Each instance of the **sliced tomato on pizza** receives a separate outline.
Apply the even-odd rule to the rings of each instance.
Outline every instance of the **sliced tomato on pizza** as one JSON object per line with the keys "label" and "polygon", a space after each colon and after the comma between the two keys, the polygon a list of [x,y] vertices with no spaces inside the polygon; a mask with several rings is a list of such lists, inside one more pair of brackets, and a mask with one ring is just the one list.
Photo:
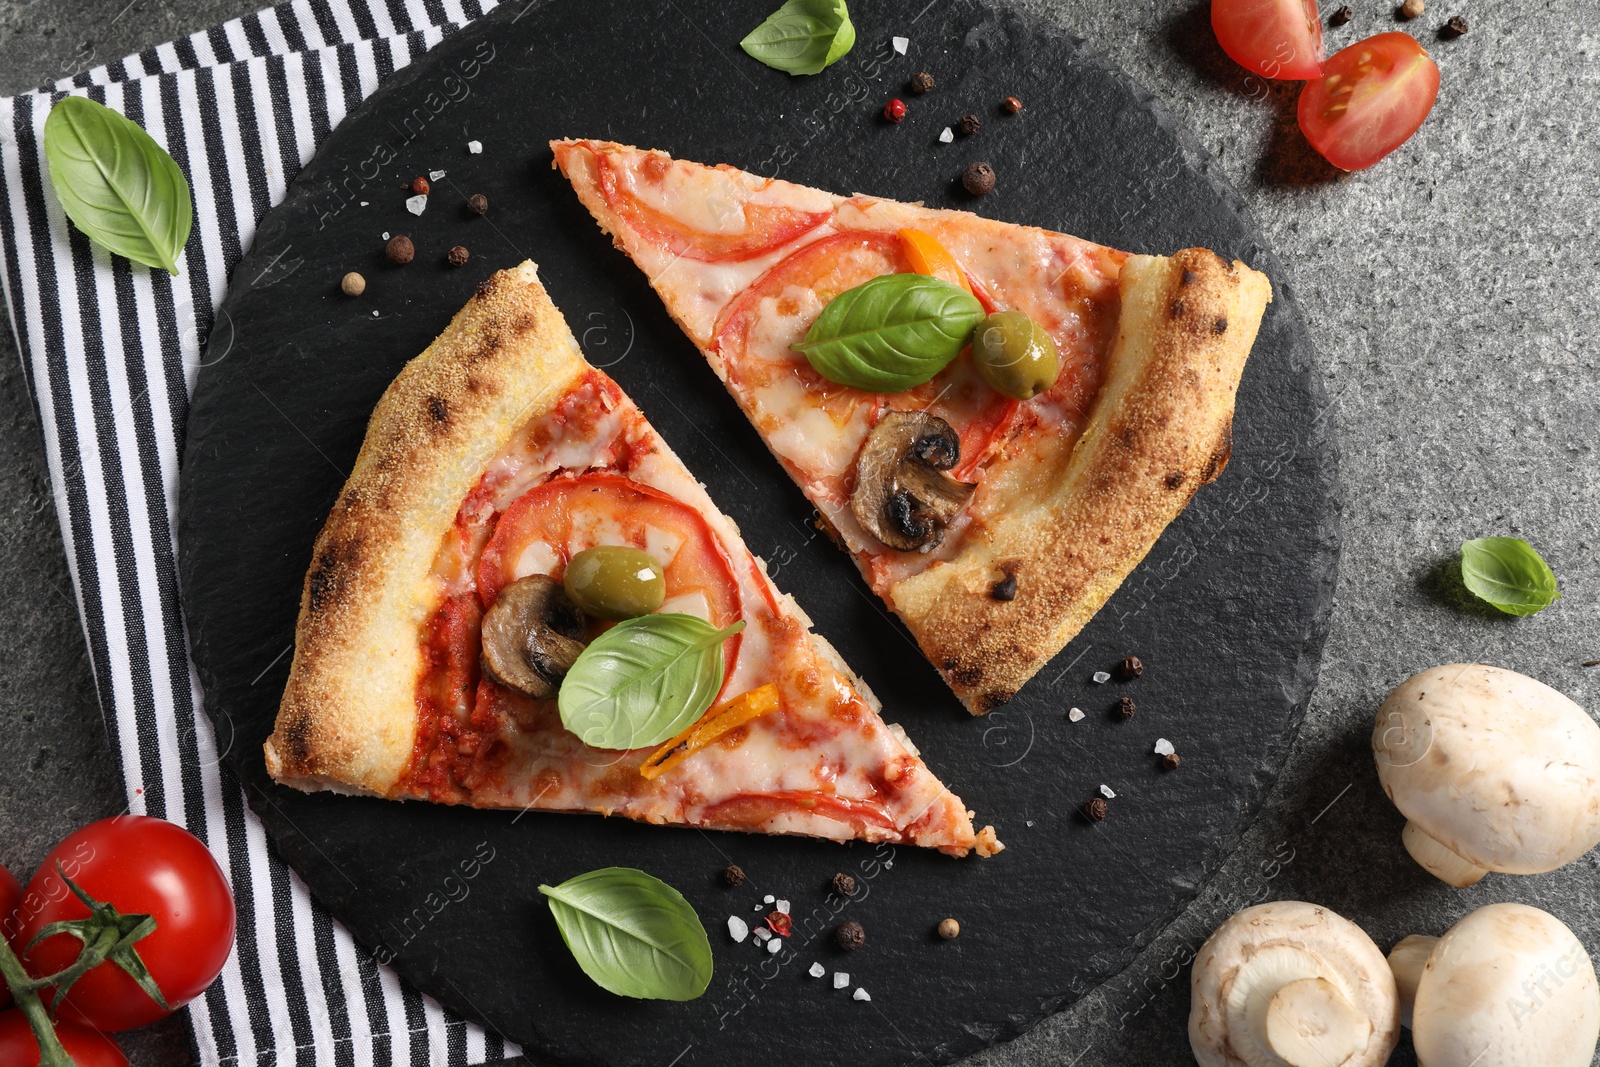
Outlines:
{"label": "sliced tomato on pizza", "polygon": [[[608,142],[552,141],[556,163],[601,226],[647,275],[669,312],[705,356],[772,451],[826,519],[874,589],[903,620],[958,696],[977,714],[1006,702],[1098,612],[1201,485],[1217,477],[1228,460],[1235,393],[1272,289],[1264,275],[1201,248],[1168,257],[1133,255],[1059,233],[861,195],[845,196]],[[890,392],[828,377],[798,346],[835,299],[886,276],[911,273],[940,279],[982,319],[973,343],[926,380]],[[1006,323],[1032,330],[1030,347],[1003,344]],[[1044,353],[1034,366],[1012,352]],[[900,373],[888,363],[868,373]]]}
{"label": "sliced tomato on pizza", "polygon": [[[613,380],[587,364],[529,262],[491,277],[430,348],[404,368],[373,413],[355,468],[316,543],[302,598],[293,666],[265,758],[272,777],[286,785],[471,806],[612,814],[658,824],[913,844],[959,855],[1000,850],[991,827],[975,833],[969,811],[928,769],[901,730],[882,721],[877,702],[752,556],[737,531]],[[663,658],[634,644],[596,673],[583,665],[610,642],[665,639],[699,633],[700,674],[662,675]],[[567,699],[582,672],[589,678],[575,704],[612,727],[598,735],[573,722]],[[785,208],[760,222],[778,239],[792,238],[807,219]],[[739,240],[717,244],[719,255],[739,256]],[[615,701],[593,682],[618,682]],[[686,718],[664,727],[663,709]]]}

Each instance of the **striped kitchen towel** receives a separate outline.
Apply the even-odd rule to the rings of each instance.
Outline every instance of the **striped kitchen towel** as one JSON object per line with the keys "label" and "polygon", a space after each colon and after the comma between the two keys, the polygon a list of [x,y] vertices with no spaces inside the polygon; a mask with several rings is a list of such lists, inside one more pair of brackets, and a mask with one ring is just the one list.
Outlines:
{"label": "striped kitchen towel", "polygon": [[[205,338],[232,271],[265,214],[329,132],[389,75],[495,5],[495,0],[297,0],[91,70],[49,88],[0,101],[0,271],[11,322],[36,398],[57,508],[104,716],[132,810],[176,821],[207,841],[234,887],[239,909],[238,944],[220,979],[188,1009],[197,1057],[205,1065],[372,1067],[475,1064],[519,1054],[517,1048],[448,1013],[379,965],[318,905],[270,846],[234,775],[220,762],[188,652],[178,594],[174,534],[177,481],[188,403]],[[49,108],[67,93],[84,93],[137,121],[168,149],[190,180],[196,220],[176,277],[107,255],[68,223],[48,187],[40,137]]]}

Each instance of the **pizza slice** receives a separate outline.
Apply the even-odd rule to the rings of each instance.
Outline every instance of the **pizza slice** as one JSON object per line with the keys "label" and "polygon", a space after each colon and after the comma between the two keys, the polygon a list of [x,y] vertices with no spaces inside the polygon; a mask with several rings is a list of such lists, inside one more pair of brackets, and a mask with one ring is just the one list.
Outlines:
{"label": "pizza slice", "polygon": [[588,364],[529,263],[493,275],[429,348],[406,366],[375,407],[356,465],[317,541],[304,586],[292,669],[265,757],[270,775],[291,787],[476,806],[612,814],[658,824],[913,844],[959,855],[1000,850],[991,827],[975,833],[969,811],[927,768],[901,729],[882,722],[877,701],[772,582],[729,521],[613,380]]}
{"label": "pizza slice", "polygon": [[[608,142],[552,141],[555,162],[595,218],[648,277],[671,315],[701,351],[770,448],[968,709],[981,714],[1007,701],[1094,616],[1202,485],[1217,477],[1229,458],[1235,392],[1272,289],[1264,275],[1201,248],[1162,256],[1133,255],[1058,233],[863,195],[850,197]],[[943,347],[936,374],[920,373]]]}

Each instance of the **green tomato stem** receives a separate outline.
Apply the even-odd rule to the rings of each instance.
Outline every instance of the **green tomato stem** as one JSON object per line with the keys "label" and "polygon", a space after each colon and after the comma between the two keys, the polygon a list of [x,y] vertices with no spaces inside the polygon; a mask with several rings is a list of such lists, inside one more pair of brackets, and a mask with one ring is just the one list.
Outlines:
{"label": "green tomato stem", "polygon": [[59,1041],[48,1011],[39,994],[39,984],[30,978],[17,956],[5,939],[0,937],[0,969],[19,1009],[27,1020],[39,1047],[40,1055],[39,1067],[75,1067],[75,1063]]}

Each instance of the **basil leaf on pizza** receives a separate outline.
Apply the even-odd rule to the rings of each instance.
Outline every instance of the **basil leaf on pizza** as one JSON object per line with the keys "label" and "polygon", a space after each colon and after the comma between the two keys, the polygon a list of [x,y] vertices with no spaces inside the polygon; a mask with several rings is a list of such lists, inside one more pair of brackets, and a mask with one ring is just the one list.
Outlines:
{"label": "basil leaf on pizza", "polygon": [[818,73],[847,54],[855,43],[856,34],[845,0],[789,0],[740,41],[740,47],[753,58],[770,67],[794,75]]}
{"label": "basil leaf on pizza", "polygon": [[44,124],[43,135],[50,182],[68,219],[96,244],[127,259],[177,275],[177,259],[191,232],[193,209],[188,182],[172,157],[142,128],[119,113],[83,96],[67,96],[52,108]]}
{"label": "basil leaf on pizza", "polygon": [[898,393],[925,383],[957,357],[986,313],[978,300],[963,288],[931,276],[912,272],[878,276],[831,299],[795,350],[802,352],[816,371],[830,381],[867,392]]}
{"label": "basil leaf on pizza", "polygon": [[641,999],[685,1001],[699,997],[707,990],[713,969],[710,941],[694,910],[677,890],[651,875],[633,868],[609,867],[581,874],[557,886],[540,885],[562,936],[582,970],[601,987],[617,995]]}
{"label": "basil leaf on pizza", "polygon": [[562,682],[558,696],[558,708],[565,728],[593,748],[623,750],[656,745],[675,736],[707,712],[724,680],[723,641],[744,629],[742,620],[722,630],[694,615],[669,613],[631,618],[605,631],[584,648]]}
{"label": "basil leaf on pizza", "polygon": [[1554,572],[1532,546],[1520,538],[1506,537],[1488,537],[1463,542],[1461,570],[1463,581],[1470,592],[1505,613],[1520,616],[1531,616],[1552,604],[1560,595]]}

